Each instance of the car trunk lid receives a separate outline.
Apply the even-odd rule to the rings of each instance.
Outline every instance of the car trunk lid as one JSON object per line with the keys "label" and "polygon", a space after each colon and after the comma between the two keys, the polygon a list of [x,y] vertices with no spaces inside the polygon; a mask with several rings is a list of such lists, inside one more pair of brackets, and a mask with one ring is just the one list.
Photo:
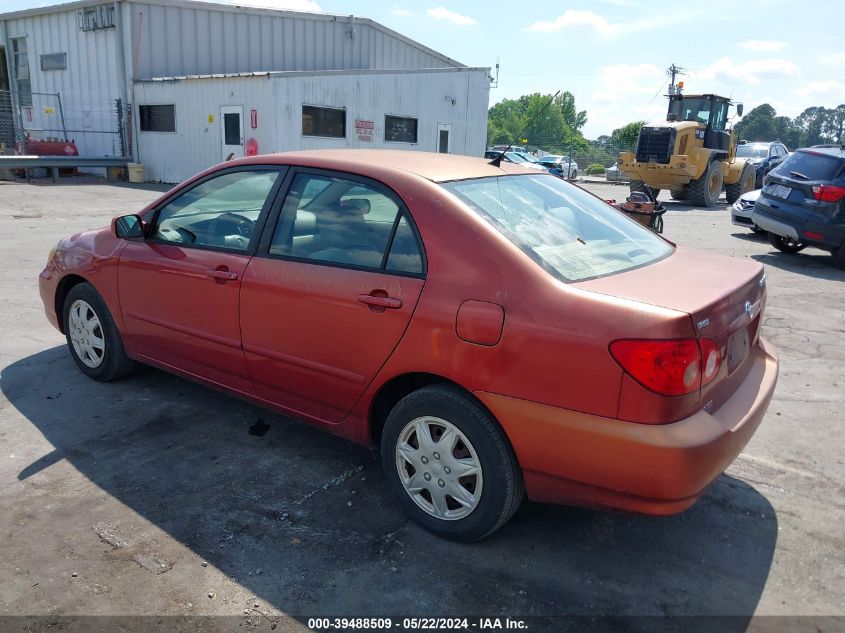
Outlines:
{"label": "car trunk lid", "polygon": [[759,263],[712,254],[678,246],[670,257],[640,268],[575,284],[581,289],[684,312],[690,315],[692,330],[697,338],[709,338],[716,342],[720,350],[722,364],[716,377],[702,389],[701,402],[709,409],[717,408],[738,386],[751,348],[757,340],[766,297],[765,276]]}

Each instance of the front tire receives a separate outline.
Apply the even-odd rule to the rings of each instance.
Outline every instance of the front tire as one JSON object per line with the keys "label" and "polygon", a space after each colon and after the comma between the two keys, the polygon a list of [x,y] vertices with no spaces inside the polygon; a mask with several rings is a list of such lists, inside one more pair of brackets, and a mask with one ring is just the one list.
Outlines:
{"label": "front tire", "polygon": [[382,436],[381,455],[386,480],[406,514],[425,529],[443,538],[464,542],[476,541],[491,534],[507,522],[520,505],[524,494],[522,473],[507,439],[496,421],[471,396],[451,385],[430,385],[413,392],[401,400],[389,414]]}
{"label": "front tire", "polygon": [[80,370],[92,379],[105,382],[125,376],[132,370],[134,363],[126,354],[120,334],[104,301],[94,287],[88,283],[81,283],[71,288],[66,297],[63,308],[63,321],[68,347],[73,358]]}
{"label": "front tire", "polygon": [[790,238],[778,236],[773,233],[769,233],[769,242],[773,247],[782,252],[789,254],[794,254],[804,249],[805,245]]}
{"label": "front tire", "polygon": [[728,204],[732,204],[738,200],[740,196],[752,190],[755,184],[755,169],[747,162],[744,166],[739,179],[736,183],[725,185],[726,199]]}
{"label": "front tire", "polygon": [[723,184],[723,177],[720,161],[715,160],[710,163],[706,172],[699,178],[689,184],[688,191],[690,200],[694,205],[709,208],[716,205],[720,196]]}
{"label": "front tire", "polygon": [[836,267],[840,269],[845,270],[845,242],[836,249],[832,251],[833,262]]}

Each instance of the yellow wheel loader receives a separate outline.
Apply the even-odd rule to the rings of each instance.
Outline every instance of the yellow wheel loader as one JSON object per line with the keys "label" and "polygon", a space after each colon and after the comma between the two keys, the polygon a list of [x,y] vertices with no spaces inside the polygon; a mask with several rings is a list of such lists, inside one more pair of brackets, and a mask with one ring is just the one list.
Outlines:
{"label": "yellow wheel loader", "polygon": [[[728,98],[710,94],[688,95],[677,93],[669,95],[669,106],[666,121],[646,125],[641,128],[635,152],[623,152],[619,154],[618,167],[629,178],[631,191],[643,191],[655,199],[660,190],[668,189],[673,199],[686,200],[697,206],[711,207],[716,205],[723,189],[730,205],[744,193],[753,189],[755,184],[755,171],[745,158],[736,158],[736,144],[731,131],[727,129],[729,107],[733,105]],[[736,104],[737,116],[742,114],[742,104]]]}

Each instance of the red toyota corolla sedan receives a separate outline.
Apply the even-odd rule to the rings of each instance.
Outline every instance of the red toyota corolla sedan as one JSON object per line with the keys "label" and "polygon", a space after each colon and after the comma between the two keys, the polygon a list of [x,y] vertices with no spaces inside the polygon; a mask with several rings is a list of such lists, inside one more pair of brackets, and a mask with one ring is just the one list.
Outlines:
{"label": "red toyota corolla sedan", "polygon": [[78,234],[57,244],[39,281],[48,319],[66,335],[71,354],[82,372],[102,382],[126,375],[137,360],[230,392],[360,443],[380,446],[386,480],[407,514],[431,532],[457,540],[475,540],[490,534],[509,519],[524,498],[669,515],[689,507],[740,452],[759,424],[772,396],[779,368],[773,348],[758,335],[766,297],[765,276],[759,263],[698,252],[663,240],[592,195],[557,178],[504,163],[498,168],[481,159],[412,152],[333,150],[259,156],[221,164],[176,187],[140,213],[117,218],[109,228]]}

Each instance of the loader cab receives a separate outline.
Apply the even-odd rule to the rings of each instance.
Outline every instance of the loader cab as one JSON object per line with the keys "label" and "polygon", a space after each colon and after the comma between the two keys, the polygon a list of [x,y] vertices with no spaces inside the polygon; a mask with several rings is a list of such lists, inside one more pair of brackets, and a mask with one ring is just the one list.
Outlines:
{"label": "loader cab", "polygon": [[711,149],[728,151],[730,146],[730,132],[726,130],[730,100],[726,98],[714,95],[691,95],[677,94],[670,96],[667,120],[674,121],[690,121],[705,124],[703,147]]}

